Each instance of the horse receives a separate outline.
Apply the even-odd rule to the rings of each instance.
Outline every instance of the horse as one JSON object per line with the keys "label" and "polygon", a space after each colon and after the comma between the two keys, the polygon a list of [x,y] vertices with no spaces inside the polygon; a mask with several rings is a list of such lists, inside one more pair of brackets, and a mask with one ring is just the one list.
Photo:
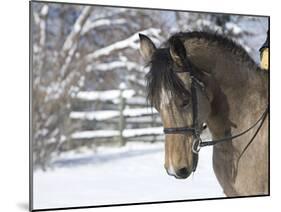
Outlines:
{"label": "horse", "polygon": [[[165,139],[165,161],[164,166],[168,174],[178,179],[185,179],[196,170],[200,147],[213,144],[213,152],[212,161],[214,173],[226,196],[231,197],[238,196],[269,195],[268,138],[268,115],[269,107],[268,99],[269,95],[268,88],[269,73],[261,69],[243,48],[243,47],[225,36],[209,32],[195,31],[193,32],[179,32],[173,35],[158,48],[149,37],[143,34],[139,34],[140,42],[140,52],[149,70],[146,76],[147,86],[147,99],[159,112],[164,127]],[[204,129],[206,124],[211,134],[212,140],[208,142],[201,141],[200,135]]]}

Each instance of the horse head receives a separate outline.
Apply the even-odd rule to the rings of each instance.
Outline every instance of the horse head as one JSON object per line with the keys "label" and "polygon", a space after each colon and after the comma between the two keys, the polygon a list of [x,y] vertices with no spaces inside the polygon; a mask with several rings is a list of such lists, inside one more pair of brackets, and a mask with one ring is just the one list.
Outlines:
{"label": "horse head", "polygon": [[[152,105],[157,109],[160,114],[164,128],[165,136],[165,168],[168,174],[180,179],[185,179],[197,168],[198,155],[194,146],[198,146],[198,135],[203,124],[207,119],[210,109],[210,103],[203,88],[205,86],[199,77],[204,78],[201,72],[194,68],[188,60],[186,49],[182,40],[178,37],[173,37],[169,39],[167,47],[161,48],[157,48],[150,38],[144,35],[140,34],[140,52],[150,69],[147,75],[147,85],[148,99]],[[195,76],[197,81],[196,85],[194,81]]]}

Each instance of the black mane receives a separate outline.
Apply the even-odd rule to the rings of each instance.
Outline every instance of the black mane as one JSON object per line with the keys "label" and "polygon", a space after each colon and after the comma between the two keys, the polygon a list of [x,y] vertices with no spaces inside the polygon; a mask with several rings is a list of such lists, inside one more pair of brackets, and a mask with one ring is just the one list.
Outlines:
{"label": "black mane", "polygon": [[181,98],[190,94],[185,88],[183,83],[177,75],[173,71],[174,64],[170,55],[168,48],[162,48],[156,50],[152,57],[151,62],[147,65],[150,65],[150,71],[146,74],[147,84],[147,98],[154,107],[159,108],[162,89],[166,91],[170,91],[174,95]]}

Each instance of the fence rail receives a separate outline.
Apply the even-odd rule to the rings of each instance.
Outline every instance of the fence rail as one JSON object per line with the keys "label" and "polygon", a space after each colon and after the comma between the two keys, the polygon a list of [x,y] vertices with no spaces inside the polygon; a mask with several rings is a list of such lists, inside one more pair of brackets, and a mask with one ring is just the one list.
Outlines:
{"label": "fence rail", "polygon": [[118,111],[119,110],[112,110],[92,111],[84,111],[80,112],[78,111],[74,111],[70,113],[70,117],[71,119],[90,120],[102,121],[114,118],[119,116],[122,115],[127,118],[130,117],[138,117],[149,116],[154,115],[159,113],[154,109],[146,108],[132,108],[134,109],[126,108],[122,108]]}
{"label": "fence rail", "polygon": [[[147,107],[145,98],[141,96],[137,96],[136,91],[129,89],[123,89],[121,85],[120,90],[92,91],[85,91],[79,92],[75,98],[77,101],[97,103],[98,102],[104,104],[110,104],[116,109],[106,110],[76,111],[72,111],[69,116],[71,120],[76,121],[93,123],[93,130],[85,130],[81,129],[71,134],[69,138],[74,141],[81,140],[90,140],[107,139],[119,142],[120,145],[125,145],[128,140],[136,140],[135,138],[144,137],[143,142],[148,140],[153,141],[159,139],[163,140],[163,127],[161,127],[161,121],[158,112],[153,108]],[[107,123],[111,122],[114,126],[114,129],[106,129]],[[103,127],[97,127],[97,125],[103,125]],[[143,139],[137,139],[141,141]]]}
{"label": "fence rail", "polygon": [[[102,138],[110,138],[119,136],[119,131],[117,130],[94,130],[92,131],[84,131],[73,133],[71,137],[73,139],[83,139]],[[149,128],[129,129],[125,129],[122,131],[122,135],[124,138],[139,137],[144,136],[148,136],[159,135],[163,133],[163,127],[154,127],[153,128]]]}

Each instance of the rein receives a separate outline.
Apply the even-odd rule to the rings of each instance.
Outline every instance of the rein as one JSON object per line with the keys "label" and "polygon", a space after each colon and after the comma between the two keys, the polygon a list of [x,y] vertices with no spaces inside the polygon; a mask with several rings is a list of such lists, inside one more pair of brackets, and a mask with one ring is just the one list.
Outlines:
{"label": "rein", "polygon": [[239,133],[233,136],[221,138],[222,139],[211,140],[205,141],[200,144],[201,147],[216,145],[216,144],[228,141],[230,141],[239,137],[242,136],[247,133],[251,130],[256,126],[257,126],[260,121],[260,124],[254,134],[250,141],[247,145],[248,147],[250,144],[254,139],[258,133],[262,126],[266,118],[268,111],[268,105],[267,107],[263,113],[257,121],[250,127],[242,132]]}
{"label": "rein", "polygon": [[253,141],[260,130],[266,118],[267,114],[269,110],[268,104],[265,110],[257,121],[247,129],[235,135],[214,140],[202,141],[200,135],[203,130],[198,124],[198,102],[196,88],[196,84],[204,91],[204,85],[195,75],[193,68],[197,67],[192,66],[190,62],[185,55],[180,55],[180,59],[183,64],[184,69],[175,73],[189,73],[191,78],[191,91],[193,118],[193,123],[191,127],[182,127],[168,128],[164,128],[164,134],[185,134],[192,133],[195,140],[192,145],[192,150],[194,154],[198,154],[201,147],[212,146],[217,144],[231,141],[244,135],[254,128],[255,126],[259,125],[257,129],[252,137],[246,146],[243,150],[241,156],[242,156],[247,149]]}

